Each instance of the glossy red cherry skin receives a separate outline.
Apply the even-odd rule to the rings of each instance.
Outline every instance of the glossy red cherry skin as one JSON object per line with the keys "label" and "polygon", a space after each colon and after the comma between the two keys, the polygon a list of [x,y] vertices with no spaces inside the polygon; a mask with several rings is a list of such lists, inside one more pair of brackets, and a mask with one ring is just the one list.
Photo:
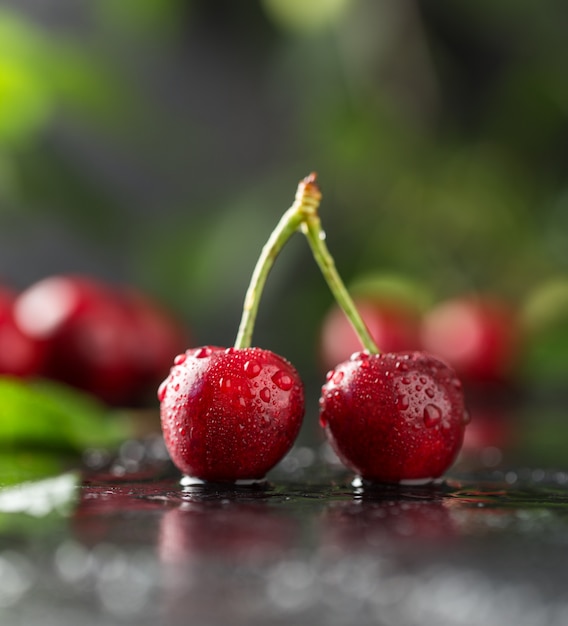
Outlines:
{"label": "glossy red cherry skin", "polygon": [[209,346],[189,350],[177,357],[169,375],[159,388],[158,395],[161,405],[161,421],[164,439],[172,461],[185,475],[205,481],[221,482],[264,478],[267,472],[279,462],[292,446],[301,426],[304,412],[304,396],[303,383],[293,366],[283,358],[269,351],[257,348],[227,349]]}
{"label": "glossy red cherry skin", "polygon": [[342,462],[362,478],[370,481],[393,483],[408,481],[426,481],[442,476],[455,460],[462,444],[467,416],[465,409],[461,384],[452,368],[431,355],[421,352],[385,353],[376,355],[360,352],[331,371],[323,388],[320,403],[320,422],[332,446]]}

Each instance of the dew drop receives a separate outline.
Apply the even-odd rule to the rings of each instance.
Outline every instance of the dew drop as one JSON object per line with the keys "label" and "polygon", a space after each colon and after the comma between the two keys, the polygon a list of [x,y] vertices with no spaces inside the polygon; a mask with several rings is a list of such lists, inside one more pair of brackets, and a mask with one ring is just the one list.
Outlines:
{"label": "dew drop", "polygon": [[237,352],[237,350],[233,345],[225,350],[225,354],[229,354],[227,355],[233,354]]}
{"label": "dew drop", "polygon": [[417,392],[421,392],[422,390],[422,386],[420,385],[416,385],[415,389]]}
{"label": "dew drop", "polygon": [[174,391],[178,392],[180,388],[180,387],[179,383],[176,383],[173,388],[174,388]]}
{"label": "dew drop", "polygon": [[258,361],[254,360],[247,360],[244,365],[244,371],[248,378],[253,378],[257,377],[260,373],[262,369]]}
{"label": "dew drop", "polygon": [[180,354],[178,354],[174,359],[174,363],[175,365],[179,365],[183,364],[186,360],[187,359],[187,355],[184,353]]}
{"label": "dew drop", "polygon": [[435,394],[435,392],[433,388],[429,387],[425,389],[425,393],[430,399],[434,398]]}
{"label": "dew drop", "polygon": [[230,378],[226,377],[221,377],[219,381],[219,385],[222,391],[224,392],[228,392],[232,389],[233,385],[233,384]]}
{"label": "dew drop", "polygon": [[409,408],[410,402],[408,396],[402,394],[397,397],[397,405],[400,409],[405,410]]}
{"label": "dew drop", "polygon": [[411,379],[409,377],[405,376],[401,378],[401,383],[405,385],[409,385],[411,383]]}
{"label": "dew drop", "polygon": [[436,405],[432,404],[427,404],[424,409],[423,414],[424,423],[426,427],[430,428],[436,426],[441,420],[442,416],[442,412],[440,408]]}
{"label": "dew drop", "polygon": [[326,382],[329,382],[332,378],[335,372],[334,370],[329,370],[326,374],[325,378]]}
{"label": "dew drop", "polygon": [[281,390],[286,391],[290,390],[293,385],[293,381],[291,377],[285,372],[281,370],[279,370],[272,376],[272,380]]}
{"label": "dew drop", "polygon": [[423,376],[422,375],[419,379],[420,383],[424,385],[428,382],[427,378]]}
{"label": "dew drop", "polygon": [[332,380],[334,384],[340,384],[344,377],[344,372],[340,371],[334,373]]}
{"label": "dew drop", "polygon": [[211,348],[206,347],[202,347],[194,354],[195,358],[204,358],[210,356],[212,352]]}
{"label": "dew drop", "polygon": [[259,395],[262,400],[267,403],[270,401],[271,397],[270,390],[266,387],[265,387],[260,391]]}
{"label": "dew drop", "polygon": [[158,401],[161,402],[164,400],[167,390],[168,379],[165,379],[160,385],[157,392]]}
{"label": "dew drop", "polygon": [[403,372],[407,372],[409,369],[408,365],[405,363],[401,361],[397,361],[395,364],[395,368],[400,371]]}

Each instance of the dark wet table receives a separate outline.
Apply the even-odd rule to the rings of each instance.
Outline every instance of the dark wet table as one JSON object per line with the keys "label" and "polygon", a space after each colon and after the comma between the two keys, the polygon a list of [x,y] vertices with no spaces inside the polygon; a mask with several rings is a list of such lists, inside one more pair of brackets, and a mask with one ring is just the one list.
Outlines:
{"label": "dark wet table", "polygon": [[[118,458],[98,470],[66,473],[44,484],[41,493],[25,492],[19,502],[0,513],[0,622],[1,626],[212,625],[374,624],[387,626],[462,625],[565,626],[568,622],[568,454],[563,464],[568,439],[562,439],[568,414],[562,409],[549,418],[544,435],[538,410],[527,421],[514,423],[515,430],[527,425],[534,445],[524,457],[519,446],[510,456],[494,437],[507,425],[490,418],[493,439],[471,445],[442,484],[417,487],[353,486],[352,476],[336,465],[325,446],[298,445],[263,485],[244,487],[209,485],[182,486],[175,470],[158,454],[148,455],[148,443],[128,442]],[[553,448],[557,456],[541,456]]]}

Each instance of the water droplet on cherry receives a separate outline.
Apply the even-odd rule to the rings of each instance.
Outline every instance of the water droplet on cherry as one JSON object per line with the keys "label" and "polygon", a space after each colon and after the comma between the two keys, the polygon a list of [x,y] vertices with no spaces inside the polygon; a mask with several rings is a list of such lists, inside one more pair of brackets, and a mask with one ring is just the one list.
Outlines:
{"label": "water droplet on cherry", "polygon": [[411,383],[411,379],[409,377],[405,376],[401,378],[401,383],[405,385],[409,385]]}
{"label": "water droplet on cherry", "polygon": [[442,416],[442,412],[440,408],[436,405],[432,404],[427,404],[424,409],[423,414],[424,423],[426,427],[430,428],[436,426],[441,420]]}
{"label": "water droplet on cherry", "polygon": [[225,392],[229,392],[232,388],[232,382],[230,378],[228,377],[221,377],[219,380],[219,385],[222,391]]}
{"label": "water droplet on cherry", "polygon": [[167,389],[168,379],[165,379],[160,385],[158,389],[157,396],[159,402],[163,401],[165,397]]}
{"label": "water droplet on cherry", "polygon": [[286,391],[290,390],[293,385],[293,381],[291,377],[285,372],[281,370],[279,370],[272,376],[272,380],[276,386],[278,386],[281,390]]}
{"label": "water droplet on cherry", "polygon": [[254,360],[247,360],[244,365],[244,371],[248,378],[253,378],[257,377],[260,373],[262,369],[258,361]]}
{"label": "water droplet on cherry", "polygon": [[262,400],[267,403],[270,401],[271,397],[270,390],[266,387],[265,387],[260,391],[259,395]]}
{"label": "water droplet on cherry", "polygon": [[410,402],[408,396],[402,394],[397,397],[397,405],[400,409],[405,410],[409,408]]}
{"label": "water droplet on cherry", "polygon": [[425,389],[425,393],[428,397],[432,399],[435,395],[435,390],[430,387],[429,387]]}
{"label": "water droplet on cherry", "polygon": [[182,354],[178,354],[174,359],[174,363],[175,365],[179,365],[183,364],[186,360],[187,358],[187,354],[183,353]]}
{"label": "water droplet on cherry", "polygon": [[211,348],[205,347],[204,347],[200,349],[194,354],[195,358],[205,358],[211,355],[213,353],[212,352]]}
{"label": "water droplet on cherry", "polygon": [[335,372],[332,378],[333,383],[336,384],[340,384],[344,377],[344,372],[340,371],[336,372]]}

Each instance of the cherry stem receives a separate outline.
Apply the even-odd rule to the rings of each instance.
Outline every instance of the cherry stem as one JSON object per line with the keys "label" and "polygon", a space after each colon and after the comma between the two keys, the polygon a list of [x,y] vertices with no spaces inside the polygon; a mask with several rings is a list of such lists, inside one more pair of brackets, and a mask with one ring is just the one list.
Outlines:
{"label": "cherry stem", "polygon": [[250,347],[259,304],[266,280],[276,258],[289,238],[301,228],[308,241],[315,259],[334,297],[352,325],[364,348],[371,353],[380,352],[371,336],[340,276],[325,242],[325,236],[318,213],[321,197],[321,192],[316,181],[316,174],[312,173],[299,183],[294,202],[281,218],[262,250],[252,275],[245,297],[242,316],[234,347],[240,349]]}
{"label": "cherry stem", "polygon": [[306,193],[312,193],[317,200],[317,204],[313,202],[310,206],[311,211],[306,211],[302,225],[302,231],[306,236],[315,259],[335,299],[353,327],[363,347],[371,354],[378,354],[379,350],[357,309],[336,268],[335,262],[325,242],[326,235],[321,225],[321,221],[318,214],[319,201],[321,200],[321,193],[315,182],[315,175],[313,175],[313,188],[308,188]]}
{"label": "cherry stem", "polygon": [[238,349],[246,348],[251,346],[253,332],[261,297],[267,278],[276,258],[287,241],[299,228],[304,220],[304,204],[310,204],[311,200],[303,191],[303,180],[298,187],[294,202],[290,208],[285,212],[263,247],[253,272],[250,283],[245,296],[242,315],[234,347]]}

